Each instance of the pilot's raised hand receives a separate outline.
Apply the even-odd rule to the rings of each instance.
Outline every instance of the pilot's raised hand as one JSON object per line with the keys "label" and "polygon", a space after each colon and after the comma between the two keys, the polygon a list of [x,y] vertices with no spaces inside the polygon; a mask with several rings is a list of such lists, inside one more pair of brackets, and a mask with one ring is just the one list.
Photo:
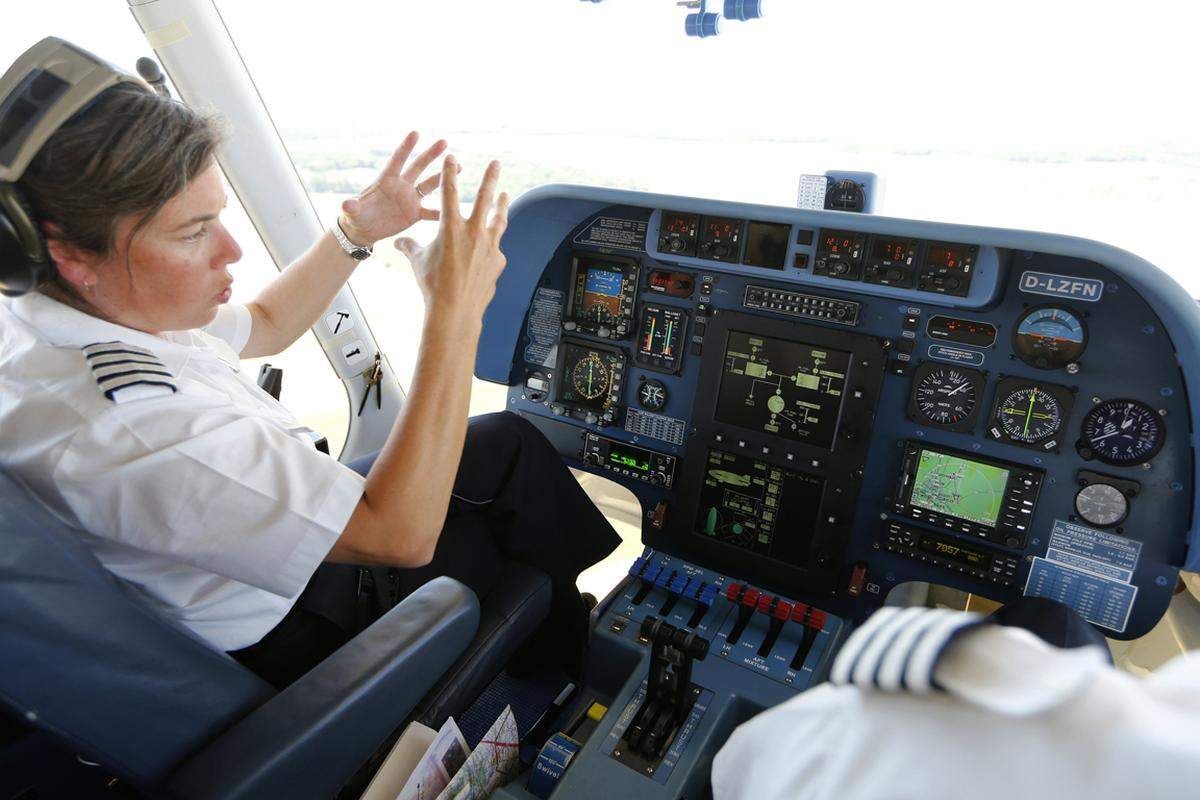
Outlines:
{"label": "pilot's raised hand", "polygon": [[422,207],[422,199],[438,187],[442,175],[436,173],[422,180],[422,174],[447,148],[446,140],[439,140],[406,165],[419,139],[417,131],[410,132],[392,155],[376,180],[357,196],[343,202],[339,221],[344,233],[356,245],[369,246],[378,241],[406,230],[419,220],[439,220],[439,211]]}
{"label": "pilot's raised hand", "polygon": [[507,222],[509,200],[507,193],[496,194],[501,164],[495,160],[489,164],[476,197],[471,215],[465,219],[460,212],[457,175],[461,168],[453,156],[446,156],[442,173],[442,200],[441,223],[437,237],[425,248],[407,236],[396,240],[395,244],[410,259],[418,285],[424,296],[427,314],[437,312],[444,315],[463,315],[463,319],[477,324],[495,292],[495,283],[507,262],[499,247]]}

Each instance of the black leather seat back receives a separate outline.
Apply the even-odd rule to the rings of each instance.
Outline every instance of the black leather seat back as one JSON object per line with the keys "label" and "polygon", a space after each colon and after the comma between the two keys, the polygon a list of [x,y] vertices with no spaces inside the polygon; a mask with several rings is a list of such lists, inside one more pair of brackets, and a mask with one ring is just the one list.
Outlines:
{"label": "black leather seat back", "polygon": [[47,730],[85,757],[142,787],[157,785],[172,767],[275,693],[269,685],[147,605],[101,566],[72,530],[52,516],[24,487],[0,470],[0,703],[28,724]]}

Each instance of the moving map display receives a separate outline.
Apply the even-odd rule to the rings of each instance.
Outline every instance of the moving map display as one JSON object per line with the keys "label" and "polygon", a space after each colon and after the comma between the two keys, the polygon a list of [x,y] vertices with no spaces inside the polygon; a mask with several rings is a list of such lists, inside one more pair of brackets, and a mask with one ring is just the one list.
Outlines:
{"label": "moving map display", "polygon": [[1010,471],[996,466],[926,449],[921,452],[909,502],[914,506],[991,527],[995,525],[1004,502]]}
{"label": "moving map display", "polygon": [[833,444],[850,360],[850,353],[738,331],[729,331],[715,415],[716,421],[798,441],[828,450]]}
{"label": "moving map display", "polygon": [[819,511],[824,481],[804,474],[762,462],[748,456],[711,449],[708,454],[695,529],[697,534],[801,567],[806,564]]}

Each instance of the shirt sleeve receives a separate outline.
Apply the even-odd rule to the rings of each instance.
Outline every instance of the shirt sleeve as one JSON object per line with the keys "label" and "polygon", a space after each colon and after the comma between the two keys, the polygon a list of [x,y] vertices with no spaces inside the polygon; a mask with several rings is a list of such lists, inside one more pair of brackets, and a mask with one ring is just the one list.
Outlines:
{"label": "shirt sleeve", "polygon": [[251,332],[253,320],[248,306],[241,304],[226,304],[219,306],[216,318],[202,329],[205,333],[225,341],[231,347],[235,354],[240,355],[248,342]]}
{"label": "shirt sleeve", "polygon": [[78,431],[59,459],[54,478],[65,503],[88,532],[236,580],[287,598],[301,590],[342,533],[362,494],[365,480],[360,475],[263,418],[243,415],[216,401],[180,394],[117,405]]}

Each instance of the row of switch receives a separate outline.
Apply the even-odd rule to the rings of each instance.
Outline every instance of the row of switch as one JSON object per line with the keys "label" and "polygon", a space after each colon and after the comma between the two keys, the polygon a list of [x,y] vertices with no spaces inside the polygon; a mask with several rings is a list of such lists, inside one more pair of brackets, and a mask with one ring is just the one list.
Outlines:
{"label": "row of switch", "polygon": [[643,556],[635,560],[629,571],[629,575],[642,581],[640,588],[631,601],[636,605],[641,604],[653,588],[663,589],[669,595],[659,612],[664,616],[669,615],[680,598],[692,600],[698,604],[687,626],[694,627],[700,623],[715,599],[717,587],[698,578],[673,570],[668,573],[661,562],[655,561],[651,562],[647,557]]}
{"label": "row of switch", "polygon": [[726,638],[728,645],[736,645],[755,612],[765,615],[770,619],[767,636],[763,640],[757,654],[763,658],[768,657],[785,624],[789,621],[802,625],[804,629],[801,642],[788,666],[793,670],[800,670],[817,636],[826,624],[826,613],[803,603],[793,603],[765,594],[754,588],[737,583],[731,583],[726,587],[725,598],[738,606],[738,618]]}

